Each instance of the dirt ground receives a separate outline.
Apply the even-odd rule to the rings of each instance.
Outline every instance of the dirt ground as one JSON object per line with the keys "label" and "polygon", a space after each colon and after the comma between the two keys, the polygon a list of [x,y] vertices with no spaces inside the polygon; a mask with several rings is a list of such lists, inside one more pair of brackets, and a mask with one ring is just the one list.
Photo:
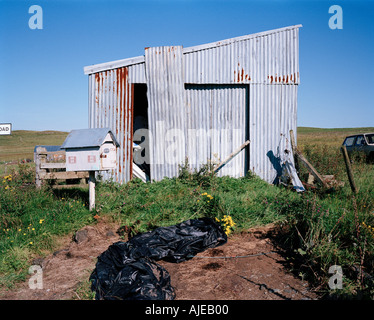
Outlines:
{"label": "dirt ground", "polygon": [[[176,293],[176,299],[181,300],[311,300],[318,299],[317,295],[308,288],[308,283],[294,276],[287,268],[286,259],[273,244],[269,236],[272,226],[251,229],[244,233],[230,237],[227,243],[219,247],[202,252],[190,260],[177,264],[160,261],[158,263],[165,267],[170,274],[172,284]],[[12,290],[0,290],[0,300],[48,300],[77,299],[81,298],[76,290],[82,282],[87,280],[95,266],[97,256],[107,249],[109,245],[120,240],[120,236],[116,232],[118,226],[104,222],[100,222],[93,226],[88,226],[79,231],[75,240],[71,235],[62,243],[61,249],[42,259],[34,259],[33,264],[39,264],[43,271],[43,289],[30,289],[28,282],[22,283]]]}

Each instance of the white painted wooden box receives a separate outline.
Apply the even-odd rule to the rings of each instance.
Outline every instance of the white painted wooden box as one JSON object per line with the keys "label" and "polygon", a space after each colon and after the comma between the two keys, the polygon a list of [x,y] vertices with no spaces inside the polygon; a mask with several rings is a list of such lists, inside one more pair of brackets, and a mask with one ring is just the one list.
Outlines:
{"label": "white painted wooden box", "polygon": [[65,149],[66,153],[66,171],[103,171],[117,168],[116,167],[118,142],[109,128],[101,128],[97,129],[89,129],[73,130],[68,136],[61,147],[61,149]]}

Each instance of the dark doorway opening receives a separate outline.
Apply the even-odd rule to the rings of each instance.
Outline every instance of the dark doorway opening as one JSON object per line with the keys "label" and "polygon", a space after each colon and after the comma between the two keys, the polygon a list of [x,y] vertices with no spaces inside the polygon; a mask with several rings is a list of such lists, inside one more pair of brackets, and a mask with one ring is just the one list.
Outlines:
{"label": "dark doorway opening", "polygon": [[134,147],[134,154],[133,161],[148,177],[150,180],[149,142],[149,138],[148,131],[149,127],[148,122],[148,109],[147,88],[147,84],[134,84],[134,108],[133,139],[134,143],[140,147]]}

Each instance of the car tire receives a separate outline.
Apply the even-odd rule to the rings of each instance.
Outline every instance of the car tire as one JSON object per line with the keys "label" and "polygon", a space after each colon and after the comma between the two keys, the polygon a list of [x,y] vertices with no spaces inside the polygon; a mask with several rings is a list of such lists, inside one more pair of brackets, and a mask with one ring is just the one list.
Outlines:
{"label": "car tire", "polygon": [[374,152],[371,152],[367,157],[367,163],[374,163]]}

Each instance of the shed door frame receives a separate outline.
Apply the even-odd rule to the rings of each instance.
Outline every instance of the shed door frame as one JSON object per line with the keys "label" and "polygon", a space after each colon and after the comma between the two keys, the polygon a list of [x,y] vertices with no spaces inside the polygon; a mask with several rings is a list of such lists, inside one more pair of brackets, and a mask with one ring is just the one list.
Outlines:
{"label": "shed door frame", "polygon": [[[222,160],[225,158],[249,138],[249,85],[245,84],[195,84],[185,83],[186,97],[187,131],[188,141],[186,153],[194,169],[207,162],[202,159],[207,156],[210,160],[217,161]],[[219,171],[219,176],[228,175],[236,177],[245,176],[249,168],[249,147],[246,147],[244,150]],[[196,137],[192,137],[189,129],[199,129],[203,132],[209,129],[216,133],[215,137],[214,134],[208,138],[198,137],[204,146],[193,145],[193,141]],[[229,132],[224,132],[225,129],[232,130],[231,137]],[[230,141],[231,138],[232,143],[221,143],[221,141]],[[228,140],[222,138],[228,133]],[[231,129],[237,129],[238,131],[234,131]],[[192,153],[194,149],[196,154]],[[232,166],[237,167],[231,169]]]}

